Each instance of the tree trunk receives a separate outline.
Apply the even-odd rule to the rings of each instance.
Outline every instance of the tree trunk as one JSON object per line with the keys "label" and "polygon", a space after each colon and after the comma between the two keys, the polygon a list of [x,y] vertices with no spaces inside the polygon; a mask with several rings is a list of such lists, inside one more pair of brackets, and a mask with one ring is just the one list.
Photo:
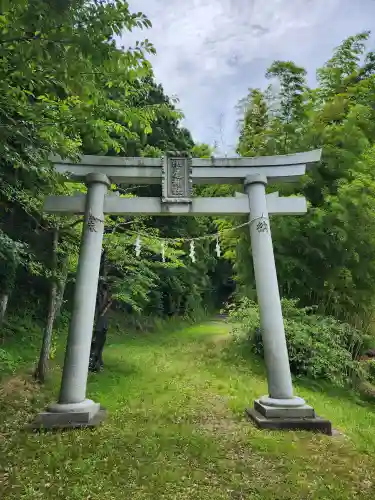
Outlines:
{"label": "tree trunk", "polygon": [[97,296],[95,316],[94,327],[90,352],[90,356],[89,371],[99,371],[103,366],[102,355],[105,343],[108,326],[108,318],[104,322],[104,327],[101,323],[112,303],[107,282],[106,254],[104,248],[102,252],[100,271],[100,275],[97,292]]}
{"label": "tree trunk", "polygon": [[58,286],[56,278],[57,260],[57,251],[59,235],[59,231],[56,227],[53,232],[52,253],[52,268],[53,276],[51,286],[46,327],[44,331],[41,350],[40,352],[39,361],[34,373],[34,378],[44,384],[47,375],[52,339],[53,327],[57,309],[58,302],[57,298]]}
{"label": "tree trunk", "polygon": [[[3,293],[1,294],[0,295],[0,330],[4,321],[8,303],[9,297],[9,293]],[[5,337],[3,332],[1,330],[0,335],[0,339],[1,343],[4,343]]]}
{"label": "tree trunk", "polygon": [[56,316],[57,304],[57,286],[55,282],[53,282],[51,288],[47,322],[43,337],[42,345],[40,353],[39,361],[34,375],[35,379],[44,384],[46,377],[48,370],[48,363],[50,354],[54,321]]}
{"label": "tree trunk", "polygon": [[2,325],[3,321],[4,321],[8,303],[9,295],[9,293],[2,293],[0,296],[0,326]]}
{"label": "tree trunk", "polygon": [[63,262],[62,267],[62,276],[58,283],[57,297],[56,299],[57,303],[56,306],[55,319],[59,317],[64,297],[65,289],[67,281],[69,268],[68,267],[68,256],[66,255]]}

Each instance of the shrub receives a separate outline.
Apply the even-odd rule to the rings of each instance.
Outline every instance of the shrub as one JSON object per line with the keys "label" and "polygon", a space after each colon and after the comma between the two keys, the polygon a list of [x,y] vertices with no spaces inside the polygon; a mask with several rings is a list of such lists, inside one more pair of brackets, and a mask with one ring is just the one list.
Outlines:
{"label": "shrub", "polygon": [[371,360],[367,360],[365,364],[367,370],[368,376],[368,381],[372,384],[374,385],[375,383],[375,360],[373,359],[369,359]]}
{"label": "shrub", "polygon": [[[342,385],[359,379],[362,380],[367,377],[368,370],[357,360],[358,356],[370,344],[370,338],[355,328],[332,317],[317,314],[315,308],[297,308],[298,301],[283,299],[282,303],[284,318],[284,323],[290,363],[292,373],[297,376],[306,376],[313,379],[327,379],[337,384]],[[243,299],[238,303],[228,307],[230,321],[234,323],[234,332],[238,341],[250,342],[254,352],[263,356],[263,348],[258,309],[257,305],[249,299]]]}
{"label": "shrub", "polygon": [[0,349],[0,361],[1,371],[7,373],[14,373],[19,367],[20,361],[20,357],[1,348]]}

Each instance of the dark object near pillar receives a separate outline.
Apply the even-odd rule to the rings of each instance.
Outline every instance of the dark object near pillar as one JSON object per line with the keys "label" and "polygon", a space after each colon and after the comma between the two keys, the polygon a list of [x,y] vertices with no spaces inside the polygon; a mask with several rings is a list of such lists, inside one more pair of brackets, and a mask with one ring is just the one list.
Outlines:
{"label": "dark object near pillar", "polygon": [[108,328],[108,320],[107,315],[103,315],[105,316],[100,316],[96,325],[91,346],[90,358],[89,369],[92,372],[98,372],[102,370],[104,366],[103,358],[102,356],[107,334]]}
{"label": "dark object near pillar", "polygon": [[102,370],[104,366],[103,357],[103,351],[106,340],[109,323],[108,316],[108,311],[112,303],[112,301],[110,297],[109,288],[106,282],[105,251],[102,252],[101,267],[101,277],[99,281],[98,287],[96,309],[96,318],[90,351],[89,372],[98,372]]}

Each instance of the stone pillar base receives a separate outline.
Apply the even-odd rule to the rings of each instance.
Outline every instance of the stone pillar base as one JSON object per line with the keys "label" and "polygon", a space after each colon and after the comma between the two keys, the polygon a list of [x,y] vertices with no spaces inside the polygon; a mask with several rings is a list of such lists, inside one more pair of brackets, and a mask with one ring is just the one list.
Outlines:
{"label": "stone pillar base", "polygon": [[330,421],[321,418],[316,415],[314,409],[306,404],[293,407],[272,406],[264,405],[261,400],[254,401],[254,408],[247,408],[245,411],[247,416],[261,429],[280,430],[307,430],[324,433],[328,435],[332,435],[332,425]]}
{"label": "stone pillar base", "polygon": [[305,403],[304,399],[297,398],[281,400],[263,397],[258,400],[255,400],[254,405],[255,410],[262,415],[268,418],[313,418],[316,416],[313,408]]}
{"label": "stone pillar base", "polygon": [[51,430],[76,428],[95,427],[101,424],[107,415],[107,411],[98,404],[90,400],[86,400],[76,404],[61,404],[57,403],[52,405],[44,412],[39,413],[32,423],[27,425],[25,429],[32,430]]}

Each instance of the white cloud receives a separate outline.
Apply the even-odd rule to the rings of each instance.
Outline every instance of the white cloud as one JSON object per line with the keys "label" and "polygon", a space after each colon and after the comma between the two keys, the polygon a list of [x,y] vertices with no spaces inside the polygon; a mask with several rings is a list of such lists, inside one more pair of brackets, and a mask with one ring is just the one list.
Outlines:
{"label": "white cloud", "polygon": [[230,149],[236,139],[235,125],[236,119],[234,108],[239,99],[245,94],[248,87],[263,85],[265,68],[275,59],[291,59],[313,71],[329,57],[333,48],[344,38],[359,31],[372,28],[375,24],[375,3],[370,0],[362,0],[360,9],[354,0],[190,0],[131,0],[130,5],[133,10],[144,12],[153,23],[153,28],[144,33],[138,32],[125,36],[127,44],[130,40],[149,38],[156,48],[157,56],[151,58],[157,80],[161,82],[168,94],[178,96],[186,118],[186,123],[196,140],[208,142],[220,141],[220,127],[223,135],[223,148]]}

